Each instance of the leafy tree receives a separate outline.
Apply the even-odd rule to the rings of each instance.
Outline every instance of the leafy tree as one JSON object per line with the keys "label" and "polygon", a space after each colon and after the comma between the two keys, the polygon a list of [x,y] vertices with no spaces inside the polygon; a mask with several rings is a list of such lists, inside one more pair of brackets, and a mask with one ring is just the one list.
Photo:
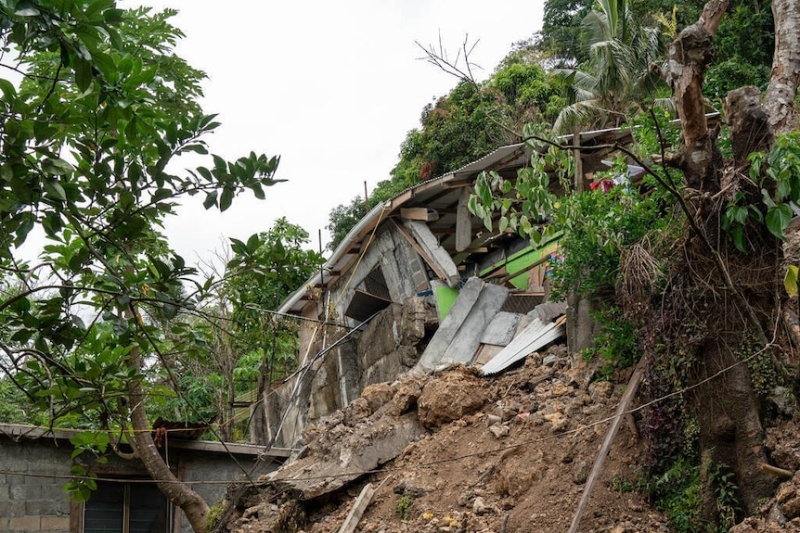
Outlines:
{"label": "leafy tree", "polygon": [[588,14],[594,0],[548,0],[545,4],[542,31],[536,36],[535,43],[536,48],[544,53],[557,68],[571,68],[587,59],[581,37],[581,22]]}
{"label": "leafy tree", "polygon": [[[469,78],[462,79],[450,93],[424,108],[420,121],[420,128],[409,131],[401,147],[398,162],[390,173],[390,179],[379,182],[370,196],[370,205],[385,201],[421,181],[455,170],[485,155],[499,146],[519,141],[523,124],[532,121],[552,121],[563,106],[556,87],[549,79],[539,62],[538,52],[528,43],[521,43],[503,60],[489,79],[480,84]],[[366,212],[363,200],[357,196],[349,205],[340,205],[331,211],[327,228],[331,233],[330,249],[334,249]]]}
{"label": "leafy tree", "polygon": [[[174,11],[152,14],[148,9],[120,10],[114,0],[5,0],[0,3],[0,29],[3,45],[0,69],[15,76],[0,82],[0,268],[22,289],[0,300],[0,334],[6,371],[32,398],[58,421],[73,417],[76,425],[92,424],[115,432],[128,442],[166,496],[183,510],[196,532],[204,531],[208,505],[188,486],[178,481],[161,458],[151,438],[145,406],[149,394],[156,395],[157,371],[170,373],[169,386],[179,390],[179,382],[170,371],[176,361],[204,348],[188,323],[175,321],[181,309],[197,312],[214,281],[194,282],[195,271],[170,250],[159,229],[182,197],[200,195],[206,208],[229,209],[235,196],[247,189],[263,199],[265,186],[272,186],[279,159],[253,154],[230,163],[215,155],[211,166],[174,174],[170,163],[185,152],[207,153],[202,137],[218,126],[213,117],[201,113],[197,100],[203,75],[171,52],[181,33],[168,23]],[[36,227],[42,231],[49,242],[35,267],[21,260],[19,249]],[[87,481],[78,478],[71,485],[77,495],[86,496]],[[196,283],[194,291],[185,293],[185,283]]]}
{"label": "leafy tree", "polygon": [[655,88],[655,78],[650,68],[663,51],[663,44],[659,30],[654,27],[644,27],[638,23],[627,0],[597,0],[593,8],[583,20],[582,27],[586,50],[587,59],[573,69],[561,71],[558,75],[566,77],[569,83],[571,104],[562,110],[555,122],[554,129],[559,132],[571,131],[578,126],[590,129],[596,129],[608,126],[618,126],[632,116],[644,99],[650,95]]}

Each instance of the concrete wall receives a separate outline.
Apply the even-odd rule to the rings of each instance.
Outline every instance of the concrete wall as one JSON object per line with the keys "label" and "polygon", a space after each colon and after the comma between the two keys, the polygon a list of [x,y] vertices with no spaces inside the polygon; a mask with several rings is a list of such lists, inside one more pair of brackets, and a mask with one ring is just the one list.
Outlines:
{"label": "concrete wall", "polygon": [[[367,250],[354,272],[349,272],[337,281],[329,292],[330,301],[334,303],[338,317],[343,317],[356,289],[358,289],[364,280],[376,267],[380,266],[392,301],[401,302],[420,291],[430,288],[426,267],[419,255],[393,225],[384,225]],[[356,325],[355,321],[348,319],[351,325]]]}
{"label": "concrete wall", "polygon": [[[68,479],[70,472],[72,446],[67,442],[60,442],[58,447],[52,441],[28,441],[15,442],[0,435],[0,500],[0,531],[8,533],[69,533],[71,505],[63,488]],[[42,474],[54,477],[34,477]]]}
{"label": "concrete wall", "polygon": [[[42,437],[36,440],[23,438],[17,442],[4,435],[0,435],[0,533],[80,533],[79,529],[74,531],[69,528],[79,525],[83,506],[70,502],[67,493],[63,489],[70,476],[72,445],[66,440]],[[170,453],[170,462],[174,471],[183,473],[183,479],[190,482],[203,481],[208,483],[191,484],[193,488],[211,505],[223,498],[229,481],[243,477],[242,467],[249,472],[256,458],[251,455],[236,455],[232,457],[224,453],[181,450],[172,449]],[[104,471],[127,475],[146,474],[139,461],[126,461],[114,456],[107,465],[102,465]],[[275,470],[278,466],[265,461],[256,472],[255,476]],[[180,533],[191,533],[191,527],[181,512]]]}
{"label": "concrete wall", "polygon": [[[279,447],[290,448],[296,444],[306,424],[311,423],[346,406],[359,397],[365,387],[374,383],[395,380],[400,374],[413,368],[419,359],[422,345],[438,323],[435,310],[426,298],[414,296],[405,299],[403,305],[394,303],[379,313],[364,329],[317,361],[304,376],[295,399],[290,405],[289,400],[300,376],[287,381],[283,386],[266,394],[264,400],[264,415],[268,434],[262,439],[268,443],[277,430],[285,411],[286,415],[275,445]],[[329,344],[335,342],[336,338],[330,338]]]}

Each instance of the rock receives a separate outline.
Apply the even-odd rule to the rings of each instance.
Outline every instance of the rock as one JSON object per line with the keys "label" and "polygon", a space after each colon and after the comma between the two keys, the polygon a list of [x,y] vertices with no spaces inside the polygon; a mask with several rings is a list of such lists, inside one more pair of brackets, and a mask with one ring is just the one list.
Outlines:
{"label": "rock", "polygon": [[790,418],[794,412],[796,407],[793,395],[790,389],[780,386],[776,386],[773,390],[769,398],[775,406],[779,414]]}
{"label": "rock", "polygon": [[800,497],[796,496],[785,503],[781,506],[781,510],[787,519],[791,520],[792,519],[800,516]]}
{"label": "rock", "polygon": [[502,420],[501,416],[496,415],[492,414],[488,414],[486,420],[486,424],[490,427],[494,425],[499,424],[503,421]]}
{"label": "rock", "polygon": [[782,483],[779,487],[775,497],[778,502],[782,504],[786,502],[792,498],[796,496],[796,490],[794,484],[791,482],[785,482],[787,483]]}
{"label": "rock", "polygon": [[424,426],[431,428],[438,427],[448,422],[462,418],[477,411],[487,402],[488,398],[485,388],[480,386],[480,380],[465,368],[460,371],[452,371],[445,374],[440,378],[430,380],[424,387],[418,401],[418,411],[419,419]]}
{"label": "rock", "polygon": [[589,387],[589,393],[593,401],[597,402],[601,402],[611,397],[614,390],[614,386],[611,382],[605,381],[592,383]]}
{"label": "rock", "polygon": [[543,358],[542,363],[543,366],[551,367],[555,365],[555,364],[558,360],[557,356],[553,354],[549,354]]}
{"label": "rock", "polygon": [[562,382],[555,382],[551,390],[551,394],[555,397],[559,397],[568,395],[575,391],[573,388],[567,385]]}
{"label": "rock", "polygon": [[367,386],[362,392],[361,396],[367,403],[370,410],[373,413],[391,400],[395,393],[390,384],[386,383],[378,383]]}
{"label": "rock", "polygon": [[507,426],[500,424],[495,424],[489,427],[489,431],[498,439],[506,436],[509,434],[509,429]]}
{"label": "rock", "polygon": [[[399,418],[387,417],[371,420],[355,429],[349,427],[347,432],[339,433],[340,425],[330,429],[319,437],[332,441],[322,447],[324,454],[313,454],[285,465],[277,471],[270,474],[270,481],[280,490],[290,491],[302,500],[309,500],[340,489],[366,472],[395,458],[402,453],[411,442],[417,440],[425,432],[415,416],[409,414]],[[314,471],[314,477],[308,477],[310,471]]]}
{"label": "rock", "polygon": [[564,431],[569,424],[569,420],[565,417],[559,412],[554,412],[556,413],[544,414],[544,419],[551,423],[551,428],[554,433]]}
{"label": "rock", "polygon": [[391,413],[395,416],[399,416],[411,410],[417,403],[418,399],[422,392],[423,388],[423,381],[414,378],[404,380],[397,385],[394,390],[394,396],[392,400],[394,407]]}
{"label": "rock", "polygon": [[782,526],[786,524],[787,520],[786,516],[782,512],[779,505],[773,504],[771,507],[767,517],[767,521],[778,524]]}
{"label": "rock", "polygon": [[590,467],[588,463],[582,460],[579,460],[575,462],[574,468],[573,481],[576,485],[580,485],[586,482],[590,471]]}
{"label": "rock", "polygon": [[477,496],[473,502],[472,511],[477,515],[483,515],[493,511],[492,507],[487,504],[483,497]]}
{"label": "rock", "polygon": [[366,399],[361,396],[349,404],[345,410],[345,423],[350,426],[354,425],[359,421],[368,417],[373,413]]}

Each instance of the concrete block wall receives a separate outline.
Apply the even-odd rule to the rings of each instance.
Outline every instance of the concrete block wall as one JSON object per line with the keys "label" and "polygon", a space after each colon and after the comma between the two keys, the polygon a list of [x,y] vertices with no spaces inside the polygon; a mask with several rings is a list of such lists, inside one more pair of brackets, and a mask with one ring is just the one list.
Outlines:
{"label": "concrete block wall", "polygon": [[[18,442],[0,433],[0,533],[71,533],[71,524],[77,524],[82,507],[71,502],[63,487],[69,481],[73,446],[66,440],[42,437],[36,440],[24,438]],[[184,479],[211,505],[223,498],[228,484],[231,480],[244,478],[243,469],[249,472],[255,465],[255,455],[240,455],[230,456],[224,453],[189,450],[176,450],[170,453],[171,467],[182,471]],[[108,463],[102,466],[121,472],[144,472],[141,463],[127,461],[111,455]],[[252,476],[256,477],[276,469],[278,464],[265,461],[259,465]],[[181,533],[191,533],[191,527],[182,512],[177,507],[174,511],[181,514]],[[76,516],[71,516],[74,508]]]}
{"label": "concrete block wall", "polygon": [[[330,301],[336,303],[336,312],[342,317],[356,290],[370,272],[380,265],[391,299],[395,302],[402,302],[405,298],[416,295],[418,291],[429,288],[428,274],[424,263],[417,252],[399,232],[396,228],[390,226],[378,234],[362,258],[355,273],[349,272],[336,282],[330,291]],[[356,321],[350,320],[352,326]]]}
{"label": "concrete block wall", "polygon": [[[0,436],[0,501],[0,531],[8,533],[69,533],[71,504],[63,487],[68,480],[71,462],[70,457],[72,448],[68,443],[60,442],[58,447],[52,440],[48,442],[24,440],[17,442]],[[39,477],[43,474],[54,477]]]}

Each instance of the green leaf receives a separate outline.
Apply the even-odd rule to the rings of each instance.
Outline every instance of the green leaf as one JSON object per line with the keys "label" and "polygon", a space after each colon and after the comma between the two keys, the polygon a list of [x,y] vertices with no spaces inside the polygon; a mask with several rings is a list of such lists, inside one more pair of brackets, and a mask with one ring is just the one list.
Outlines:
{"label": "green leaf", "polygon": [[207,210],[212,207],[216,206],[217,202],[218,192],[217,190],[207,193],[206,197],[203,203],[204,208]]}
{"label": "green leaf", "polygon": [[175,318],[177,316],[179,309],[176,305],[169,303],[163,303],[162,310],[166,319],[170,320]]}
{"label": "green leaf", "polygon": [[508,227],[509,220],[508,217],[502,215],[499,221],[499,232],[503,234]]}
{"label": "green leaf", "polygon": [[153,194],[151,200],[152,203],[156,203],[173,196],[173,192],[171,189],[163,188],[158,188]]}
{"label": "green leaf", "polygon": [[770,208],[767,213],[766,220],[766,225],[770,232],[780,240],[784,240],[783,230],[786,228],[791,220],[793,214],[791,208],[785,204],[781,204]]}
{"label": "green leaf", "polygon": [[120,9],[112,8],[113,9],[108,9],[103,12],[103,16],[106,23],[120,23],[123,19],[124,10]]}
{"label": "green leaf", "polygon": [[790,296],[794,296],[798,294],[798,267],[794,265],[789,265],[784,280],[784,285],[787,292]]}
{"label": "green leaf", "polygon": [[0,78],[0,91],[2,91],[5,101],[11,104],[13,104],[16,99],[17,95],[16,90],[11,82],[5,79]]}
{"label": "green leaf", "polygon": [[90,62],[80,58],[76,58],[74,64],[75,80],[76,84],[81,92],[85,92],[91,85],[93,81],[92,67]]}
{"label": "green leaf", "polygon": [[220,197],[219,208],[222,213],[231,206],[234,194],[232,189],[228,188],[224,188]]}
{"label": "green leaf", "polygon": [[61,201],[67,201],[66,193],[63,187],[59,182],[55,181],[45,182],[44,186],[47,193]]}
{"label": "green leaf", "polygon": [[70,173],[74,170],[71,164],[64,160],[56,157],[57,158],[45,158],[42,162],[42,170],[47,173],[57,175],[66,175]]}

